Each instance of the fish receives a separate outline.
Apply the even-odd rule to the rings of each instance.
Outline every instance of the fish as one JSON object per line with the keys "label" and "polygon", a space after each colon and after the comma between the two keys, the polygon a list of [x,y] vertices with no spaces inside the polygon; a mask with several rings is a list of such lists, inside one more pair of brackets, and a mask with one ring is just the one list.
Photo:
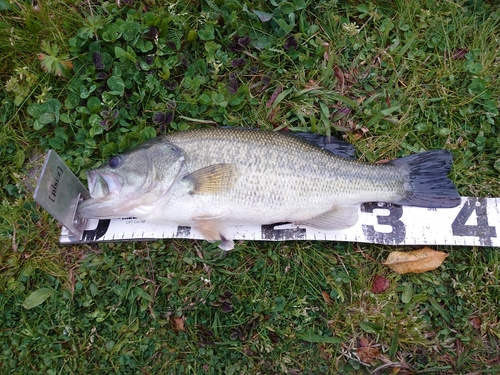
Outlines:
{"label": "fish", "polygon": [[220,241],[219,247],[224,250],[234,249],[234,242],[226,228],[233,225],[264,225],[284,222],[326,230],[342,230],[357,224],[359,204],[370,202],[387,202],[397,205],[436,208],[451,208],[460,204],[460,195],[448,174],[452,165],[452,154],[446,150],[433,150],[415,154],[380,164],[361,162],[355,159],[354,147],[344,142],[328,142],[327,137],[309,133],[278,132],[238,128],[204,128],[165,134],[152,139],[125,153],[114,156],[106,163],[86,173],[90,196],[78,205],[77,214],[80,218],[109,219],[133,216],[154,223],[174,223],[195,228],[210,242]]}

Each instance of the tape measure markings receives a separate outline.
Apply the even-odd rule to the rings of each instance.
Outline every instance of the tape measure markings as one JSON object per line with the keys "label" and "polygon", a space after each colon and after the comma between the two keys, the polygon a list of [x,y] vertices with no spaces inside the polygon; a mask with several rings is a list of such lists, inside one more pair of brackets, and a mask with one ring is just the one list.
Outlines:
{"label": "tape measure markings", "polygon": [[[498,235],[500,221],[499,198],[477,198],[463,197],[461,205],[450,209],[433,209],[399,206],[386,203],[368,203],[360,206],[358,223],[353,227],[340,231],[323,231],[307,227],[297,227],[290,224],[235,226],[229,228],[234,239],[283,241],[290,240],[319,240],[365,242],[394,245],[447,245],[500,246]],[[61,243],[114,241],[118,238],[125,240],[141,240],[167,238],[179,238],[202,239],[201,234],[193,228],[186,226],[155,224],[133,218],[107,220],[92,220],[87,224],[82,241],[76,241],[65,231],[61,237]]]}

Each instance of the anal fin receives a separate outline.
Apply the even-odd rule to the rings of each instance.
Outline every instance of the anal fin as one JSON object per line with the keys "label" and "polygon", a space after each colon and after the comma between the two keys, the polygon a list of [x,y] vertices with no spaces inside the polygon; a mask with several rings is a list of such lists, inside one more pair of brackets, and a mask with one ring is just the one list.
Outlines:
{"label": "anal fin", "polygon": [[203,218],[197,219],[197,223],[194,228],[200,232],[207,241],[212,242],[221,241],[218,247],[225,251],[229,251],[234,249],[234,241],[226,234],[227,230],[224,225],[220,223],[217,219],[208,219]]}
{"label": "anal fin", "polygon": [[349,205],[347,206],[335,206],[333,209],[322,214],[303,221],[297,222],[295,224],[308,226],[325,230],[342,230],[354,226],[358,219],[358,205]]}

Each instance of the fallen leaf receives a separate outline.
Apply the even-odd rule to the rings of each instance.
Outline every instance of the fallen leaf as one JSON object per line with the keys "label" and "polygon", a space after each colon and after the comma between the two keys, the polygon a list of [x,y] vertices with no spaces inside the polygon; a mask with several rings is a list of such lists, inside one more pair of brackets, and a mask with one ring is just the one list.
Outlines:
{"label": "fallen leaf", "polygon": [[370,343],[369,342],[367,338],[365,337],[361,337],[359,341],[359,347],[365,347],[369,346]]}
{"label": "fallen leaf", "polygon": [[172,320],[173,329],[176,331],[185,331],[184,321],[185,323],[186,318],[183,316],[179,317],[174,317]]}
{"label": "fallen leaf", "polygon": [[274,91],[270,98],[266,104],[266,107],[269,108],[271,107],[278,97],[281,92],[282,92],[283,88],[280,84]]}
{"label": "fallen leaf", "polygon": [[469,51],[467,49],[463,48],[458,48],[458,47],[453,50],[452,57],[454,60],[463,59]]}
{"label": "fallen leaf", "polygon": [[378,275],[377,275],[374,280],[372,286],[372,292],[376,294],[379,294],[383,292],[388,288],[390,284],[389,280],[382,276]]}
{"label": "fallen leaf", "polygon": [[334,67],[334,72],[337,79],[339,80],[341,88],[340,91],[342,93],[344,92],[345,78],[344,74],[341,69],[337,66]]}
{"label": "fallen leaf", "polygon": [[439,267],[448,255],[447,253],[433,250],[428,247],[421,248],[423,249],[407,252],[401,252],[397,251],[391,252],[386,260],[383,264],[394,270],[396,272],[400,274],[413,273],[421,273],[435,269]]}
{"label": "fallen leaf", "polygon": [[365,363],[370,363],[370,364],[376,360],[379,356],[380,352],[379,348],[369,347],[360,347],[356,349],[356,352],[360,360]]}
{"label": "fallen leaf", "polygon": [[469,321],[473,328],[477,329],[475,330],[480,330],[481,326],[481,319],[478,317],[473,317],[475,318],[471,318]]}
{"label": "fallen leaf", "polygon": [[329,293],[325,292],[327,291],[322,291],[322,295],[324,299],[324,301],[326,305],[331,305],[331,299]]}

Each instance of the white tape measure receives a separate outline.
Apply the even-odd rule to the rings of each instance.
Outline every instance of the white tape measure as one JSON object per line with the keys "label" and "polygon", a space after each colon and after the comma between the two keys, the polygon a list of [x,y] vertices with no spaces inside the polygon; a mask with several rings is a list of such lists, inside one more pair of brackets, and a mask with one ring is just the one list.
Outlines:
{"label": "white tape measure", "polygon": [[[291,224],[252,226],[239,226],[229,227],[228,231],[234,240],[269,240],[274,241],[297,240],[318,240],[360,242],[394,245],[455,245],[500,246],[500,240],[497,236],[500,230],[500,199],[484,199],[463,197],[461,205],[451,209],[432,209],[398,206],[385,203],[366,203],[360,206],[359,219],[355,226],[341,231],[327,231],[306,227],[298,227]],[[81,239],[77,239],[67,229],[63,230],[60,240],[63,243],[81,243],[109,241],[121,241],[176,238],[202,239],[201,234],[192,228],[175,225],[160,225],[133,218],[106,220],[90,220],[87,224]]]}
{"label": "white tape measure", "polygon": [[[298,240],[316,240],[361,242],[394,245],[459,245],[500,247],[500,198],[484,198],[462,197],[461,204],[454,208],[424,208],[399,206],[388,203],[365,203],[360,206],[358,222],[353,227],[339,231],[326,231],[308,227],[299,227],[289,224],[238,226],[230,227],[228,234],[232,231],[232,238],[236,240],[266,240],[275,241]],[[64,226],[60,239],[60,243],[82,243],[150,240],[172,238],[203,239],[202,235],[194,229],[173,224],[160,225],[133,218],[79,221],[74,215],[80,195],[86,194],[86,189],[53,150],[49,151],[34,196],[36,201],[46,209]]]}

